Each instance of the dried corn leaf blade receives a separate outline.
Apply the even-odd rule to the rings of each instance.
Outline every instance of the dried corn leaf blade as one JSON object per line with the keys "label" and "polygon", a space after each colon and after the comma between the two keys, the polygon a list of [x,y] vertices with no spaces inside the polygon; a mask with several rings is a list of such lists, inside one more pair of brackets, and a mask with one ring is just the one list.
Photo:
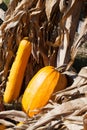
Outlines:
{"label": "dried corn leaf blade", "polygon": [[[33,118],[29,118],[25,113],[21,111],[17,111],[13,110],[5,111],[0,112],[0,118],[3,119],[3,122],[7,117],[8,121],[8,125],[11,121],[12,123],[12,120],[20,122],[22,121],[24,123],[20,126],[16,126],[16,124],[13,128],[25,129],[34,130],[40,130],[40,129],[44,130],[49,128],[50,130],[55,128],[60,129],[61,126],[61,129],[65,129],[66,128],[72,130],[77,127],[80,129],[81,128],[83,128],[83,116],[87,111],[87,95],[83,94],[82,96],[77,95],[77,98],[73,99],[69,101],[67,101],[61,104],[58,104],[54,102],[51,102],[49,101],[50,104],[48,104],[42,109],[42,113],[39,114]],[[87,90],[87,84],[85,90],[84,85],[83,83],[83,89],[86,94]],[[59,95],[62,94],[62,96],[64,92],[60,91]],[[80,87],[77,87],[77,88],[79,92]],[[66,88],[64,91],[68,92]],[[2,124],[5,123],[4,121]],[[70,93],[71,95],[73,94],[71,93]],[[77,83],[76,80],[75,82]],[[10,118],[10,122],[9,120]],[[81,76],[81,73],[80,74]],[[72,88],[72,85],[71,86]],[[74,91],[74,88],[73,89]],[[77,90],[76,91],[77,93]]]}
{"label": "dried corn leaf blade", "polygon": [[[33,57],[35,60],[37,65],[39,64],[40,65],[41,63],[41,67],[40,68],[46,65],[50,65],[59,66],[62,64],[66,63],[67,59],[66,58],[69,54],[67,56],[67,48],[72,45],[70,45],[68,37],[67,31],[71,28],[71,24],[70,27],[66,29],[67,25],[66,27],[64,24],[70,15],[74,15],[72,13],[75,9],[78,2],[78,0],[72,1],[70,6],[69,2],[68,5],[66,8],[66,13],[63,14],[63,18],[59,10],[59,7],[54,5],[58,5],[60,3],[56,0],[52,1],[45,1],[45,2],[40,0],[30,1],[25,0],[21,1],[16,1],[12,0],[12,1],[10,4],[6,14],[6,19],[2,25],[1,28],[2,28],[3,38],[3,43],[6,48],[7,48],[4,52],[5,57],[5,61],[7,58],[7,54],[9,58],[9,62],[7,61],[5,62],[7,62],[4,68],[6,68],[5,71],[5,77],[6,77],[10,68],[9,69],[9,65],[10,67],[14,58],[9,52],[8,50],[10,50],[14,53],[16,52],[18,45],[18,44],[23,37],[28,36],[33,45],[32,52]],[[56,50],[54,47],[50,47],[50,44],[49,45],[47,44],[51,42],[51,45],[56,46],[54,45],[59,43]],[[64,41],[63,36],[66,37]],[[48,3],[50,3],[51,6],[50,7]],[[56,38],[60,40],[58,40],[56,42]],[[10,42],[9,43],[9,39],[11,38]],[[50,11],[47,9],[50,8]],[[37,66],[37,71],[38,71],[38,67]],[[74,4],[75,2],[75,6],[74,8]],[[13,5],[14,3],[14,6],[10,6]],[[8,54],[5,53],[6,51]],[[59,57],[63,56],[62,57],[62,58]],[[40,61],[41,59],[42,63]],[[59,19],[58,17],[59,14]],[[55,31],[56,33],[53,32]],[[10,16],[9,14],[10,12]],[[61,43],[61,47],[60,45]]]}
{"label": "dried corn leaf blade", "polygon": [[[78,20],[79,20],[79,16],[83,1],[76,0],[68,1],[71,2],[62,6],[64,7],[60,7],[62,4],[59,5],[60,2],[64,2],[63,0],[57,1],[59,0],[52,0],[54,1],[48,0],[45,1],[41,0],[21,0],[23,1],[17,0],[12,0],[10,4],[6,13],[6,17],[4,22],[1,27],[2,35],[2,37],[0,33],[0,37],[2,41],[4,54],[4,72],[6,68],[6,77],[8,73],[9,72],[12,61],[15,57],[17,48],[21,39],[26,36],[28,36],[30,41],[32,44],[32,54],[29,61],[25,75],[24,85],[26,86],[31,78],[38,70],[44,66],[49,65],[59,66],[69,62],[70,60],[74,60],[77,52],[75,54],[73,59],[72,56],[73,58],[72,53],[73,52],[75,52],[75,46],[78,51],[78,48],[82,42],[81,38],[85,37],[83,32],[75,43],[73,49],[73,51],[71,50],[72,44],[73,46],[74,37],[77,26]],[[83,122],[80,122],[83,120],[83,116],[87,111],[87,80],[86,71],[83,75],[83,73],[76,74],[74,78],[74,82],[72,85],[65,89],[54,94],[53,93],[53,97],[54,95],[56,100],[51,101],[50,99],[49,103],[43,108],[42,107],[42,112],[32,118],[27,117],[27,116],[24,112],[16,110],[9,110],[0,112],[0,114],[1,124],[11,129],[21,129],[26,130],[24,129],[33,130],[45,130],[47,129],[52,130],[56,129],[63,130],[68,129],[72,130],[78,127],[78,129],[84,128],[83,127]],[[76,18],[77,18],[75,22],[71,19],[77,14],[78,14]],[[17,127],[17,123],[19,123],[22,122],[22,124],[18,126]],[[65,9],[65,13],[61,11],[64,11],[60,9]],[[70,64],[68,68],[70,68],[72,64]],[[73,29],[74,31],[75,32],[71,33]],[[67,54],[67,50],[70,51]],[[81,121],[79,118],[77,117],[81,117]],[[65,71],[65,72],[67,76],[67,72]],[[7,121],[7,124],[4,123]],[[70,75],[68,74],[68,76],[72,76]]]}
{"label": "dried corn leaf blade", "polygon": [[[55,95],[55,100],[58,102],[63,102],[69,100],[70,100],[83,96],[87,96],[87,77],[86,72],[87,74],[86,70],[87,72],[87,67],[83,67],[78,74],[78,75],[74,80],[73,84],[69,87],[65,89],[54,94],[52,95]],[[66,72],[65,72],[66,74],[68,73]]]}
{"label": "dried corn leaf blade", "polygon": [[47,124],[45,123],[49,122],[57,117],[59,117],[63,116],[68,115],[74,112],[74,111],[79,109],[86,105],[87,105],[87,97],[83,98],[77,99],[70,101],[69,101],[65,103],[64,103],[57,107],[47,113],[40,119],[38,121],[35,125],[31,126],[31,130],[33,130],[37,128],[42,125]]}
{"label": "dried corn leaf blade", "polygon": [[[65,130],[65,128],[72,130],[75,128],[81,129],[82,127],[83,129],[83,117],[84,115],[87,111],[87,94],[85,95],[80,96],[82,97],[79,97],[79,95],[76,96],[78,97],[69,101],[67,101],[61,104],[58,104],[54,102],[51,102],[49,101],[50,104],[48,104],[42,109],[42,113],[39,114],[33,118],[29,118],[25,113],[21,111],[17,111],[13,110],[5,111],[0,112],[0,118],[4,120],[3,121],[2,124],[6,126],[7,128],[7,124],[10,128],[19,129],[38,130],[53,129],[57,128],[58,129]],[[80,87],[77,86],[77,82],[78,83],[81,85],[82,85],[82,81],[81,83],[76,81],[74,81],[74,87],[72,88],[73,85],[71,85],[72,90],[73,90],[75,89],[76,93],[78,88],[78,92],[81,86]],[[15,126],[11,126],[8,124],[13,123],[13,121],[17,121],[17,123],[23,122],[24,123],[19,126],[12,124]],[[85,89],[84,85],[84,81],[87,79],[84,79],[83,82],[83,91],[81,91],[87,93],[87,85],[85,85],[86,87]],[[76,78],[79,80],[79,75],[81,76],[83,73],[85,68],[82,69]],[[63,91],[60,91],[59,96],[64,93]],[[8,119],[8,123],[5,125],[6,118]],[[70,88],[65,89],[66,93],[68,92],[68,90],[66,90],[71,88],[69,87]],[[70,93],[70,90],[69,89],[69,93],[72,95],[74,93]],[[82,77],[80,77],[80,82],[81,80]],[[77,89],[75,88],[77,87]],[[84,74],[85,76],[85,73]],[[76,87],[75,86],[76,84]]]}
{"label": "dried corn leaf blade", "polygon": [[27,118],[28,118],[26,114],[24,112],[15,110],[7,110],[9,111],[4,111],[0,112],[0,119],[6,119],[4,118],[14,119],[16,121],[20,121],[18,122],[23,121]]}
{"label": "dried corn leaf blade", "polygon": [[[45,5],[46,14],[49,22],[51,16],[51,12],[52,12],[54,6],[56,5],[54,4],[59,4],[57,2],[59,1],[56,0],[46,0]],[[50,6],[49,7],[49,5],[50,5]]]}
{"label": "dried corn leaf blade", "polygon": [[0,119],[0,124],[3,124],[5,126],[12,126],[10,127],[16,126],[14,124],[8,121],[6,121],[2,119]]}
{"label": "dried corn leaf blade", "polygon": [[[7,128],[14,129],[14,128],[17,129],[14,127],[18,127],[18,123],[23,122],[25,122],[26,121],[28,117],[27,116],[24,112],[15,110],[10,110],[6,111],[2,111],[0,114],[0,124],[4,126],[6,130],[6,128],[9,129]],[[22,129],[25,129],[29,126],[27,124],[23,126]],[[21,127],[18,128],[21,129]],[[19,124],[19,126],[20,126],[20,125]]]}
{"label": "dried corn leaf blade", "polygon": [[78,51],[78,48],[84,43],[85,43],[86,40],[87,42],[87,19],[86,17],[81,27],[81,32],[78,37],[77,39],[73,44],[71,48],[71,54],[70,52],[71,57],[70,62],[68,64],[67,68],[68,70],[71,65],[72,67],[72,63],[73,64]]}
{"label": "dried corn leaf blade", "polygon": [[[64,13],[60,21],[60,35],[62,39],[61,38],[59,49],[57,56],[57,66],[60,66],[64,64],[68,64],[70,60],[71,56],[70,58],[71,48],[73,46],[73,42],[77,26],[77,21],[79,21],[80,10],[81,10],[82,5],[82,1],[79,2],[79,0],[73,0],[75,1],[70,1],[69,0],[68,5],[67,7],[63,5],[64,7],[60,7],[62,8],[66,7],[65,8]],[[78,15],[77,16],[75,20],[74,15]]]}
{"label": "dried corn leaf blade", "polygon": [[[65,125],[67,129],[68,130],[73,130],[78,129],[79,130],[83,129],[83,126],[78,124],[72,124],[74,123],[70,124],[67,122],[66,121]],[[64,130],[66,129],[61,129]]]}

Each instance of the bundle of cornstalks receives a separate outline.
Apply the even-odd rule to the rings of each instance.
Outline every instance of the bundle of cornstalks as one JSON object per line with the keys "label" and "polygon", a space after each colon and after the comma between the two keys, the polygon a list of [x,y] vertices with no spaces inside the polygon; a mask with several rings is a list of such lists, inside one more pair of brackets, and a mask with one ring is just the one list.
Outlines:
{"label": "bundle of cornstalks", "polygon": [[[73,67],[73,64],[78,51],[79,47],[86,42],[87,38],[87,20],[86,15],[81,17],[86,1],[84,0],[43,0],[12,0],[9,4],[5,15],[5,19],[0,28],[0,129],[4,129],[8,130],[12,129],[17,130],[76,130],[74,129],[83,130],[87,130],[87,71],[87,66],[83,67],[78,73]],[[30,117],[22,110],[21,103],[22,96],[29,82],[38,71],[45,66],[52,66],[58,69],[59,72],[66,75],[68,83],[66,88],[62,90],[58,91],[52,93],[52,95],[47,104],[42,107],[39,113],[32,117]],[[10,103],[4,103],[3,98],[11,67],[14,62],[19,45],[22,39],[27,38],[32,46],[30,57],[27,63],[26,69],[24,75],[21,89],[19,97]],[[80,29],[79,26],[82,19],[82,23]],[[15,85],[15,91],[17,88]],[[77,31],[79,27],[79,32]],[[79,34],[76,36],[77,32]],[[20,80],[20,77],[17,79]],[[25,62],[25,60],[22,61]]]}

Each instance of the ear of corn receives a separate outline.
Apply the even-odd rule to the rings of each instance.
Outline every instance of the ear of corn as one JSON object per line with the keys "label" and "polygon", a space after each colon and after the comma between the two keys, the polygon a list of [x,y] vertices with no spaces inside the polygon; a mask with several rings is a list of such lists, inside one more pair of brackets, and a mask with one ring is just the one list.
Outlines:
{"label": "ear of corn", "polygon": [[63,75],[57,71],[54,67],[50,66],[47,66],[39,70],[36,74],[31,80],[28,85],[24,93],[22,100],[22,106],[24,111],[31,117],[38,113],[41,107],[42,108],[45,104],[46,106],[46,104],[54,91],[55,90],[57,91],[65,88],[67,84],[67,80],[65,76],[66,75]]}
{"label": "ear of corn", "polygon": [[25,39],[23,39],[20,43],[18,48],[17,55],[16,54],[15,60],[12,65],[8,79],[6,86],[6,88],[4,94],[4,101],[5,103],[9,103],[14,100],[18,98],[22,84],[23,79],[25,70],[26,68],[27,63],[31,53],[31,45],[29,41]]}

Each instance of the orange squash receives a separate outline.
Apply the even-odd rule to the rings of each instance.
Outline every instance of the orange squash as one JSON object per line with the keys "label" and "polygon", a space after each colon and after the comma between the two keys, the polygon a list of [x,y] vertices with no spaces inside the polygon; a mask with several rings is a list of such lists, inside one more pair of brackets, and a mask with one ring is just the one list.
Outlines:
{"label": "orange squash", "polygon": [[31,80],[28,85],[23,95],[22,102],[22,106],[24,111],[31,117],[38,113],[43,106],[46,105],[51,96],[55,89],[57,90],[55,91],[57,91],[61,90],[65,88],[67,84],[67,80],[65,76],[66,75],[64,75],[59,72],[52,66],[46,66],[39,70]]}
{"label": "orange squash", "polygon": [[24,75],[24,74],[28,60],[30,56],[31,52],[31,43],[26,39],[24,39],[20,42],[17,53],[15,60],[12,65],[8,79],[7,83],[6,84],[6,88],[5,90],[3,99],[5,103],[9,103],[18,98],[20,91]]}

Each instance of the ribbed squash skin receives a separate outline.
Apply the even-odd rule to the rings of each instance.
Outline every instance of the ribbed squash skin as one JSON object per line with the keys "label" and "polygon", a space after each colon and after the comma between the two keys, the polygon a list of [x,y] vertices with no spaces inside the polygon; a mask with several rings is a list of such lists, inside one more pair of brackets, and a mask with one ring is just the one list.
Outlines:
{"label": "ribbed squash skin", "polygon": [[36,74],[31,80],[28,85],[24,93],[22,100],[22,106],[24,111],[31,117],[38,113],[40,108],[42,108],[45,104],[46,106],[46,104],[54,91],[56,89],[57,91],[65,88],[67,83],[67,79],[66,79],[65,75],[63,75],[57,71],[54,67],[50,66],[47,66],[39,70]]}
{"label": "ribbed squash skin", "polygon": [[24,39],[20,42],[18,49],[15,59],[15,60],[12,65],[8,79],[6,86],[6,89],[5,90],[3,99],[5,103],[9,103],[14,100],[18,98],[20,91],[24,75],[24,74],[28,60],[30,56],[31,52],[31,44],[28,40]]}

